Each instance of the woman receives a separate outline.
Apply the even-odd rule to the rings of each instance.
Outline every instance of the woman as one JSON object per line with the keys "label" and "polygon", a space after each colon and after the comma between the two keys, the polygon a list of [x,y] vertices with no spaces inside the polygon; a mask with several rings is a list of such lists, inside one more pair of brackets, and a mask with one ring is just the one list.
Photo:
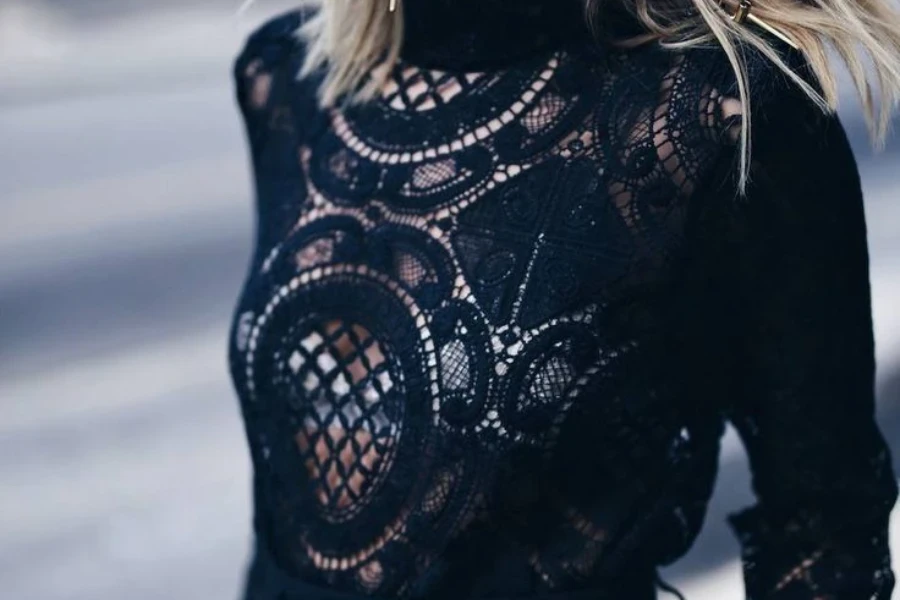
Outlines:
{"label": "woman", "polygon": [[[881,1],[828,0],[819,4],[764,0],[736,7],[703,0],[682,4],[627,0],[617,6],[576,0],[353,0],[326,0],[317,9],[288,13],[255,32],[235,65],[256,175],[256,250],[235,315],[230,357],[255,469],[255,556],[245,596],[253,600],[387,598],[654,598],[658,567],[684,554],[699,531],[715,476],[720,437],[727,419],[740,431],[751,458],[758,504],[731,519],[743,546],[749,598],[888,599],[893,585],[886,530],[897,491],[888,453],[873,418],[873,344],[864,215],[855,160],[833,108],[837,97],[823,42],[842,51],[863,93],[868,84],[858,56],[867,51],[882,85],[884,117],[900,95],[900,24]],[[875,135],[882,135],[872,107],[866,104]]]}

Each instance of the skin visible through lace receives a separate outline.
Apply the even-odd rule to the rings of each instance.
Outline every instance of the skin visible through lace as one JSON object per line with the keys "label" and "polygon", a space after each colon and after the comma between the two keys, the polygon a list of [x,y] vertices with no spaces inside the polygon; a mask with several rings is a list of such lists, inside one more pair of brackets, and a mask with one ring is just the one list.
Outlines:
{"label": "skin visible through lace", "polygon": [[[556,90],[554,77],[570,57],[558,52],[533,72],[516,97],[507,97],[495,116],[480,122],[460,122],[457,133],[433,145],[393,149],[357,130],[359,125],[338,109],[327,114],[331,133],[340,145],[324,162],[328,177],[352,189],[359,170],[370,164],[385,174],[399,166],[407,166],[409,175],[399,188],[409,199],[422,198],[420,206],[398,204],[376,190],[362,204],[317,185],[317,148],[301,142],[296,151],[305,184],[305,206],[284,240],[268,250],[257,274],[267,277],[284,259],[296,272],[259,311],[244,316],[238,345],[244,352],[249,402],[263,402],[256,394],[258,350],[269,336],[268,325],[295,295],[333,281],[360,281],[384,291],[384,303],[402,307],[418,338],[426,377],[421,382],[431,394],[431,426],[538,448],[551,455],[570,410],[606,367],[628,356],[635,344],[604,348],[595,342],[595,360],[586,366],[571,361],[577,339],[562,337],[526,366],[514,415],[525,421],[540,421],[549,406],[554,416],[536,430],[510,425],[500,407],[488,407],[464,425],[448,424],[446,397],[473,389],[480,377],[496,382],[512,376],[532,346],[563,328],[588,328],[603,310],[602,302],[583,304],[523,326],[529,280],[536,278],[548,233],[534,228],[530,253],[520,271],[513,256],[500,250],[470,265],[465,253],[482,241],[459,236],[466,213],[553,159],[595,165],[595,177],[582,193],[606,198],[631,237],[636,253],[627,260],[665,260],[650,226],[677,233],[701,167],[681,145],[682,126],[713,128],[740,112],[739,102],[706,88],[695,108],[696,118],[688,123],[671,119],[683,65],[676,60],[657,88],[658,103],[627,121],[599,126],[591,112],[574,122],[569,115],[577,100]],[[322,318],[310,316],[295,338],[284,337],[276,356],[279,376],[302,404],[302,418],[292,437],[319,507],[318,518],[333,524],[349,522],[368,507],[390,476],[407,433],[397,398],[408,392],[405,372],[391,340],[360,322],[329,316],[325,305]],[[386,570],[378,555],[388,544],[404,543],[411,514],[441,515],[460,492],[465,466],[452,462],[421,473],[410,486],[422,492],[408,499],[375,537],[360,541],[358,551],[335,554],[301,535],[296,541],[317,570],[349,573],[363,589],[379,593]],[[474,90],[491,90],[502,77],[483,73],[452,75],[403,65],[384,87],[380,110],[432,114],[465,99]],[[326,222],[352,223],[369,233],[387,226],[428,237],[429,249],[394,246],[389,263],[391,274],[341,260],[355,235],[352,228],[305,233]],[[419,305],[449,277],[450,283],[441,301],[471,308],[484,332],[489,362],[487,374],[477,375],[472,357],[473,324],[460,318],[440,345],[433,334],[437,310]],[[558,507],[568,530],[584,539],[580,550],[562,569],[586,577],[600,559],[608,534],[572,505]],[[507,162],[493,142],[515,124],[533,137],[553,137],[543,150],[525,153]],[[502,317],[490,317],[478,290],[497,285],[519,272],[518,296],[507,303]],[[272,76],[255,60],[246,69],[250,105],[261,111],[271,104]],[[457,533],[475,519],[482,492],[470,491],[451,529]],[[490,158],[490,171],[478,177],[460,157],[476,147]],[[513,219],[532,219],[530,199],[512,198],[503,205]],[[668,202],[646,202],[642,190],[662,181],[678,195],[667,194]],[[609,283],[625,288],[655,275],[632,270]],[[649,159],[653,164],[630,180],[635,169],[610,169],[611,164],[629,164]],[[600,226],[600,217],[586,213],[571,222],[579,227]],[[537,548],[531,560],[536,573],[552,585],[542,566],[545,559]],[[603,143],[610,134],[623,140],[614,150]],[[459,191],[442,201],[428,200],[455,189]],[[560,271],[559,294],[565,294],[564,271]],[[447,259],[438,266],[431,249]]]}

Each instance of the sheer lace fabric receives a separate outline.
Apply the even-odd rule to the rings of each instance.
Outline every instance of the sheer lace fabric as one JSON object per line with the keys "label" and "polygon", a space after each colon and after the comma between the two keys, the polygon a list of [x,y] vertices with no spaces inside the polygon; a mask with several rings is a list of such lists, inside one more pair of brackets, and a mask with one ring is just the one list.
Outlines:
{"label": "sheer lace fabric", "polygon": [[[747,199],[733,192],[734,138],[740,114],[727,62],[717,50],[667,51],[654,47],[628,51],[546,43],[501,69],[439,70],[403,60],[376,102],[326,111],[315,106],[315,79],[296,80],[304,49],[293,35],[302,16],[292,13],[269,24],[251,38],[235,69],[257,180],[256,250],[235,315],[229,354],[255,468],[256,532],[271,561],[290,578],[351,595],[385,597],[495,597],[599,589],[622,577],[651,581],[653,569],[684,554],[699,530],[712,484],[724,419],[731,416],[748,442],[760,504],[733,521],[746,548],[748,594],[754,598],[887,598],[893,583],[884,533],[896,492],[890,462],[872,417],[872,356],[864,225],[855,168],[838,121],[820,115],[774,78],[757,58],[752,72],[761,113],[779,109],[758,135],[755,185]],[[281,598],[250,576],[247,598]],[[860,440],[850,451],[832,444],[838,434]],[[817,161],[830,166],[822,178]]]}

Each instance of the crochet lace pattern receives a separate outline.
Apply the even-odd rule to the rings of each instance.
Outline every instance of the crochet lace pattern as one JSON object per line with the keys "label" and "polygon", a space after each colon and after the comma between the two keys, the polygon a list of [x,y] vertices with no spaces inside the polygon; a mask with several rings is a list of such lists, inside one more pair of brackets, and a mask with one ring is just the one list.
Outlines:
{"label": "crochet lace pattern", "polygon": [[751,184],[745,197],[735,193],[738,128],[742,121],[733,74],[723,52],[712,47],[674,51],[652,44],[628,51],[575,37],[540,37],[523,53],[521,27],[508,57],[446,39],[432,49],[412,39],[379,97],[364,104],[321,109],[315,99],[319,74],[299,79],[304,43],[295,35],[304,15],[295,11],[271,21],[251,36],[234,69],[256,177],[256,246],[234,315],[229,352],[254,466],[255,530],[261,549],[247,582],[246,599],[298,599],[260,574],[264,560],[286,578],[353,597],[455,599],[598,591],[623,576],[652,581],[654,568],[684,555],[699,531],[716,474],[719,439],[728,418],[738,427],[750,455],[759,503],[731,520],[743,545],[749,599],[888,599],[893,585],[885,530],[897,492],[889,456],[873,418],[874,360],[863,206],[855,163],[838,117],[821,112],[761,57],[746,51],[753,99]]}

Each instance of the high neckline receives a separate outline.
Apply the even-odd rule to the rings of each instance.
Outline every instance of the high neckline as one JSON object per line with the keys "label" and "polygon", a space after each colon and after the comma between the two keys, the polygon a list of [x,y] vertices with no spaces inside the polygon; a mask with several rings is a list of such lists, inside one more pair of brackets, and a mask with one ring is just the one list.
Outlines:
{"label": "high neckline", "polygon": [[405,31],[401,57],[404,61],[421,67],[453,71],[481,71],[506,67],[516,62],[553,49],[590,39],[589,29],[584,18],[583,5],[579,0],[403,0]]}

